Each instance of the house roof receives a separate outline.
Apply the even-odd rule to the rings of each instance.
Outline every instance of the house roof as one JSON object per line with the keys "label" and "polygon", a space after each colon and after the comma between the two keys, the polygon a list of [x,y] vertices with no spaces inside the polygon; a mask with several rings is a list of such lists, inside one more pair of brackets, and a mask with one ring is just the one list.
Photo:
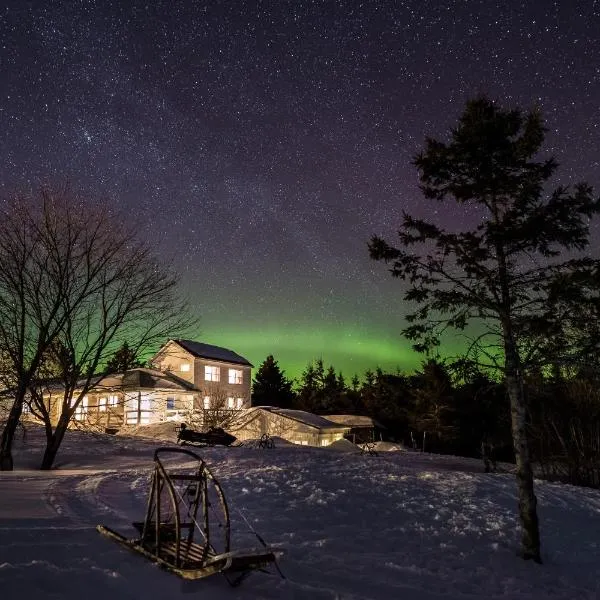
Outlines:
{"label": "house roof", "polygon": [[171,340],[196,357],[243,365],[252,367],[253,365],[245,358],[231,350],[221,347],[194,341],[190,340],[176,339]]}
{"label": "house roof", "polygon": [[380,429],[385,429],[385,426],[376,420],[368,416],[358,415],[347,415],[343,414],[341,415],[324,415],[324,418],[333,422],[351,427],[376,427]]}
{"label": "house roof", "polygon": [[157,389],[179,391],[189,391],[194,389],[190,383],[166,373],[154,369],[146,368],[134,368],[123,373],[109,374],[100,378],[93,386],[90,391],[96,391],[100,388],[145,389]]}
{"label": "house roof", "polygon": [[343,428],[347,428],[347,426],[335,423],[321,416],[305,411],[300,410],[284,409],[269,406],[270,412],[284,416],[310,426],[320,429],[329,429],[333,428],[338,429]]}
{"label": "house roof", "polygon": [[304,411],[298,410],[285,409],[269,406],[256,406],[241,411],[229,425],[228,429],[233,430],[241,429],[256,416],[256,413],[262,411],[290,419],[320,430],[349,430],[348,426],[338,424],[330,421],[318,415]]}

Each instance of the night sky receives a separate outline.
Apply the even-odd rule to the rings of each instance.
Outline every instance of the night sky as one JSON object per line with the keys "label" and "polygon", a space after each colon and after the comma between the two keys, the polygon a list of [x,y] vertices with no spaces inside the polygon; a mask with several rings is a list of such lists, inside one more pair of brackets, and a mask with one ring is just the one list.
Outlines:
{"label": "night sky", "polygon": [[422,361],[401,335],[405,312],[401,283],[390,278],[384,265],[369,260],[367,242],[374,232],[392,240],[403,210],[456,226],[476,222],[478,215],[423,203],[412,161],[427,135],[443,139],[460,114],[467,99],[482,92],[508,106],[541,107],[549,128],[546,148],[560,160],[558,179],[566,185],[582,179],[600,185],[600,2],[591,0],[369,1],[364,2],[276,1],[271,2],[120,0],[65,2],[17,0],[0,4],[0,193],[67,179],[94,195],[111,197],[146,238],[155,242],[181,272],[194,312],[202,318],[196,339],[234,349],[257,365],[271,352],[291,376],[320,355],[348,377],[379,365],[386,370],[411,369]]}

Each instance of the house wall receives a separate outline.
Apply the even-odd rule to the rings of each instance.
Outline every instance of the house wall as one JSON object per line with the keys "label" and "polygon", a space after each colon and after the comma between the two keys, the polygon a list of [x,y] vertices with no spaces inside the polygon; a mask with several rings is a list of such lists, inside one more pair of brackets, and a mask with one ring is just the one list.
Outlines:
{"label": "house wall", "polygon": [[[166,372],[170,372],[174,375],[194,385],[195,385],[195,370],[194,365],[195,357],[190,353],[186,351],[173,341],[169,341],[151,361],[152,367],[160,371]],[[190,370],[181,370],[184,365],[188,366]]]}
{"label": "house wall", "polygon": [[328,445],[334,441],[341,439],[347,428],[326,429],[322,430],[279,414],[264,410],[256,410],[256,416],[239,428],[232,428],[228,430],[240,440],[258,439],[265,434],[282,438],[296,444],[314,446]]}
{"label": "house wall", "polygon": [[[91,390],[82,400],[72,419],[76,424],[107,428],[129,425],[160,422],[168,420],[187,420],[194,409],[194,394],[177,393],[166,390],[99,391]],[[62,394],[46,395],[46,400],[51,412],[53,425],[57,423],[62,403]]]}
{"label": "house wall", "polygon": [[[197,388],[200,393],[196,402],[196,410],[204,410],[203,398],[208,395],[211,399],[211,408],[217,409],[226,408],[246,408],[250,406],[251,377],[251,367],[237,364],[195,357],[175,343],[171,341],[155,356],[151,363],[153,368],[170,373],[189,382]],[[213,367],[217,369],[218,381],[206,380],[206,367]],[[229,383],[229,370],[241,372],[242,379],[241,383]],[[234,407],[228,406],[228,398],[234,398]],[[189,371],[181,371],[181,365],[189,365]],[[242,399],[240,406],[238,399]]]}
{"label": "house wall", "polygon": [[[195,387],[200,390],[200,402],[206,396],[211,397],[211,408],[248,408],[250,404],[251,376],[251,368],[247,366],[196,358],[194,366]],[[219,382],[211,381],[206,379],[206,367],[217,368]],[[229,383],[230,370],[241,374],[241,383]],[[228,398],[235,398],[235,403],[233,407],[228,405]],[[196,408],[204,408],[203,404]],[[241,404],[236,400],[241,398]]]}

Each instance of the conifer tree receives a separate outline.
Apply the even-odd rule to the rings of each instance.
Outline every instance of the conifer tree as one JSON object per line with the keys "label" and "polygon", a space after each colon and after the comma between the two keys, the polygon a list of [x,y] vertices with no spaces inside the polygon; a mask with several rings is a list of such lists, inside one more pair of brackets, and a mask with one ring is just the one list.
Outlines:
{"label": "conifer tree", "polygon": [[137,351],[129,346],[127,342],[124,342],[121,347],[116,350],[112,357],[108,361],[105,369],[107,373],[125,373],[127,370],[143,366],[143,362],[137,359]]}
{"label": "conifer tree", "polygon": [[255,406],[277,406],[283,408],[290,408],[293,403],[295,395],[292,389],[292,383],[286,377],[284,371],[281,370],[273,355],[269,355],[261,365],[258,370],[254,379],[252,390],[252,404]]}
{"label": "conifer tree", "polygon": [[597,300],[600,261],[581,255],[588,245],[589,219],[600,211],[600,205],[585,182],[570,189],[559,187],[549,194],[544,188],[558,167],[553,158],[539,158],[545,132],[540,112],[503,109],[481,96],[469,102],[448,143],[427,139],[424,151],[415,158],[425,199],[436,203],[451,200],[462,206],[461,213],[476,216],[479,223],[466,231],[449,230],[436,223],[405,214],[397,248],[377,236],[370,239],[370,257],[392,263],[391,274],[407,282],[405,299],[418,304],[415,312],[407,317],[409,324],[404,333],[422,352],[439,344],[439,335],[449,328],[463,330],[476,319],[483,328],[478,351],[499,359],[510,401],[513,442],[516,458],[522,557],[541,562],[539,528],[526,426],[526,401],[523,376],[530,366],[543,364],[549,348],[557,350],[549,341],[564,333],[570,319],[565,318],[576,303],[578,309]]}

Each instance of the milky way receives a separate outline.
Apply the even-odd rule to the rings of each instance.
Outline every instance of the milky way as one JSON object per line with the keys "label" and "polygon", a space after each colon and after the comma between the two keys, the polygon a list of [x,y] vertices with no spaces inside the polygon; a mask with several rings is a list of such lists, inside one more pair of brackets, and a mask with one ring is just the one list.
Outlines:
{"label": "milky way", "polygon": [[368,259],[367,242],[373,233],[391,237],[404,210],[458,227],[479,218],[467,210],[424,204],[411,161],[427,135],[444,138],[470,97],[482,92],[508,106],[541,107],[549,130],[546,147],[561,163],[557,178],[566,185],[582,179],[598,186],[600,97],[600,3],[593,1],[476,1],[336,2],[134,1],[60,2],[23,0],[3,3],[0,14],[0,189],[4,193],[67,178],[92,194],[111,197],[146,238],[156,242],[182,273],[184,290],[202,321],[195,338],[235,349],[257,365],[271,352],[293,376],[310,360],[321,356],[348,375],[381,365],[384,369],[411,368],[420,362],[401,335],[405,314],[400,283],[391,279],[383,266]]}

